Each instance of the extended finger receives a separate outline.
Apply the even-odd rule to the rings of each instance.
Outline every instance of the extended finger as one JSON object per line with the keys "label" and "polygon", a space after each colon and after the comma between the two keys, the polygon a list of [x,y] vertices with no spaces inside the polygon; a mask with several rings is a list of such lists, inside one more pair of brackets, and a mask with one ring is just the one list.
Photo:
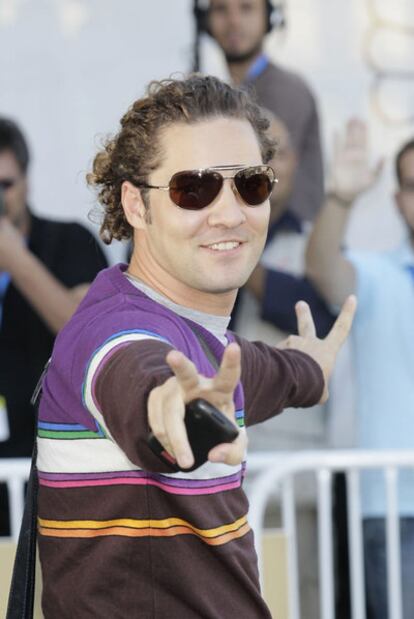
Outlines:
{"label": "extended finger", "polygon": [[164,398],[160,389],[156,388],[150,392],[147,405],[148,415],[148,422],[152,433],[166,450],[173,456],[174,456],[172,448],[169,442],[167,432],[165,427],[163,410],[164,406]]}
{"label": "extended finger", "polygon": [[208,456],[209,461],[214,462],[222,462],[229,465],[236,465],[242,463],[245,457],[247,442],[247,438],[245,430],[241,430],[236,440],[231,443],[223,443],[214,447],[209,453]]}
{"label": "extended finger", "polygon": [[223,395],[232,397],[240,378],[241,370],[241,353],[239,345],[235,343],[231,343],[225,348],[220,367],[213,381],[214,389],[218,391]]}
{"label": "extended finger", "polygon": [[184,354],[176,350],[173,350],[168,353],[166,357],[167,362],[174,374],[185,395],[189,394],[199,386],[199,375],[195,366]]}
{"label": "extended finger", "polygon": [[357,302],[355,295],[350,295],[346,300],[342,307],[341,311],[329,333],[325,339],[330,341],[338,351],[346,339],[350,331],[354,315],[356,310]]}
{"label": "extended finger", "polygon": [[185,411],[185,406],[182,398],[177,396],[170,399],[164,413],[164,420],[168,443],[171,447],[173,454],[181,468],[190,468],[194,463],[194,457],[190,446],[184,421]]}
{"label": "extended finger", "polygon": [[295,305],[295,309],[297,317],[298,331],[299,335],[303,337],[308,338],[316,337],[316,332],[314,323],[310,308],[308,304],[304,301],[300,301]]}

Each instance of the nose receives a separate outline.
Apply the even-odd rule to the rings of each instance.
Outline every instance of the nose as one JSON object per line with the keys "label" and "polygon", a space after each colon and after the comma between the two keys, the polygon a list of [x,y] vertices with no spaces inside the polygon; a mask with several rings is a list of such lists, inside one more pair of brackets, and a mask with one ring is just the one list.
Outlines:
{"label": "nose", "polygon": [[219,195],[214,202],[209,208],[208,222],[210,226],[229,228],[235,228],[246,222],[246,215],[244,209],[244,204],[241,200],[235,187],[232,179],[225,179],[224,183]]}
{"label": "nose", "polygon": [[231,8],[230,6],[227,11],[227,15],[228,23],[229,27],[234,28],[236,28],[240,26],[241,20],[241,14],[240,10],[236,7]]}

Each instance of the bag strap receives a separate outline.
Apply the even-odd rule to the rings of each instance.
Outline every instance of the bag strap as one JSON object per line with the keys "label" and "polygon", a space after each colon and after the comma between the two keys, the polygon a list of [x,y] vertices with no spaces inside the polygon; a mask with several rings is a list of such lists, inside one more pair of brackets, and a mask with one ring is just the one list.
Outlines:
{"label": "bag strap", "polygon": [[[6,619],[32,619],[34,606],[37,530],[37,511],[38,479],[36,462],[37,458],[37,440],[35,435],[30,474],[26,494],[24,512],[18,542],[14,563],[11,585],[9,595]],[[38,404],[44,378],[50,363],[49,359],[38,382],[30,402],[35,406],[35,432],[37,432]]]}
{"label": "bag strap", "polygon": [[196,337],[207,358],[213,367],[217,370],[219,369],[220,365],[213,353],[204,336],[201,332],[196,325],[192,324],[190,321],[186,321],[188,325],[191,329]]}

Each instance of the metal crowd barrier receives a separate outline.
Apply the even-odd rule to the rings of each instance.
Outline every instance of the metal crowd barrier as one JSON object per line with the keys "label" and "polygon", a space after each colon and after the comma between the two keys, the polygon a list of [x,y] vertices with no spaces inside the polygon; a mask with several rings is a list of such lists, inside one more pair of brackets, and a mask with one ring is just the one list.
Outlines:
{"label": "metal crowd barrier", "polygon": [[31,458],[0,458],[0,482],[7,484],[9,496],[9,503],[11,538],[17,542],[20,530],[24,507],[24,497],[25,483],[27,482],[30,472],[31,462]]}
{"label": "metal crowd barrier", "polygon": [[414,467],[414,450],[380,451],[336,450],[326,451],[251,453],[248,459],[248,473],[253,479],[247,488],[250,503],[249,522],[254,531],[260,568],[262,564],[261,542],[266,505],[276,489],[280,494],[282,529],[287,538],[288,550],[287,558],[289,614],[289,619],[300,619],[300,607],[296,521],[296,502],[294,484],[295,475],[309,471],[315,475],[317,491],[316,499],[318,522],[319,578],[321,619],[331,619],[335,618],[331,483],[334,472],[344,472],[347,480],[351,601],[352,619],[362,619],[366,617],[361,513],[359,484],[360,472],[364,470],[382,469],[385,478],[386,498],[386,536],[388,609],[389,619],[402,619],[401,577],[397,484],[399,468]]}
{"label": "metal crowd barrier", "polygon": [[[347,480],[351,599],[352,619],[365,619],[365,596],[359,478],[361,470],[383,469],[386,491],[386,530],[388,607],[389,619],[402,619],[401,580],[397,483],[399,468],[414,467],[414,450],[381,451],[334,450],[330,451],[314,451],[267,453],[251,453],[248,460],[248,475],[255,476],[248,492],[250,504],[249,521],[255,534],[256,546],[260,567],[262,563],[261,545],[266,505],[276,488],[280,494],[283,531],[288,541],[288,591],[290,619],[300,619],[300,605],[297,551],[295,476],[305,472],[312,472],[315,476],[317,488],[319,571],[321,619],[331,619],[335,618],[334,601],[334,585],[331,482],[333,473],[344,472]],[[17,542],[24,505],[24,486],[29,476],[31,459],[0,459],[0,482],[7,483],[9,494],[11,530],[11,538]]]}

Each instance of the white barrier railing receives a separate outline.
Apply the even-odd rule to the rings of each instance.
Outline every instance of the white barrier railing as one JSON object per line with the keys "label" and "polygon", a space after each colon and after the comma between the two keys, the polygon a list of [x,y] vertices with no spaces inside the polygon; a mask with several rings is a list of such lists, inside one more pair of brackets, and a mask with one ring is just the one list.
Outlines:
{"label": "white barrier railing", "polygon": [[333,472],[345,472],[347,481],[349,546],[352,619],[365,619],[365,598],[362,531],[359,484],[360,471],[370,469],[383,469],[386,491],[386,528],[388,611],[390,619],[402,619],[401,579],[397,481],[399,468],[414,467],[414,450],[377,451],[336,450],[328,451],[253,453],[248,458],[248,481],[251,475],[253,479],[247,487],[250,504],[249,521],[255,533],[256,547],[261,568],[261,541],[266,505],[276,489],[280,494],[282,521],[282,528],[287,538],[288,550],[287,558],[289,611],[289,619],[300,619],[300,608],[294,479],[299,473],[314,472],[317,485],[317,499],[320,599],[321,619],[331,619],[335,618],[334,599],[332,512],[331,483]]}
{"label": "white barrier railing", "polygon": [[0,461],[0,482],[7,484],[9,496],[9,506],[10,518],[11,538],[16,541],[19,535],[24,506],[24,488],[29,476],[31,464],[31,458],[2,458]]}
{"label": "white barrier railing", "polygon": [[[261,567],[261,538],[264,527],[265,509],[270,497],[277,489],[280,494],[282,513],[282,526],[288,542],[288,591],[290,619],[300,619],[300,607],[294,481],[295,475],[306,472],[314,472],[317,483],[317,499],[321,619],[331,619],[335,618],[334,603],[332,513],[331,481],[333,472],[345,472],[347,480],[351,596],[352,619],[365,619],[365,597],[361,514],[360,510],[359,471],[370,469],[383,469],[386,489],[386,536],[389,619],[402,619],[400,550],[397,485],[399,468],[414,467],[414,451],[372,451],[336,450],[332,451],[261,453],[250,454],[248,461],[248,476],[255,476],[248,492],[250,504],[249,521],[255,535],[257,553]],[[0,482],[7,483],[9,494],[11,537],[17,541],[24,507],[24,486],[29,476],[31,460],[23,459],[0,459]]]}

